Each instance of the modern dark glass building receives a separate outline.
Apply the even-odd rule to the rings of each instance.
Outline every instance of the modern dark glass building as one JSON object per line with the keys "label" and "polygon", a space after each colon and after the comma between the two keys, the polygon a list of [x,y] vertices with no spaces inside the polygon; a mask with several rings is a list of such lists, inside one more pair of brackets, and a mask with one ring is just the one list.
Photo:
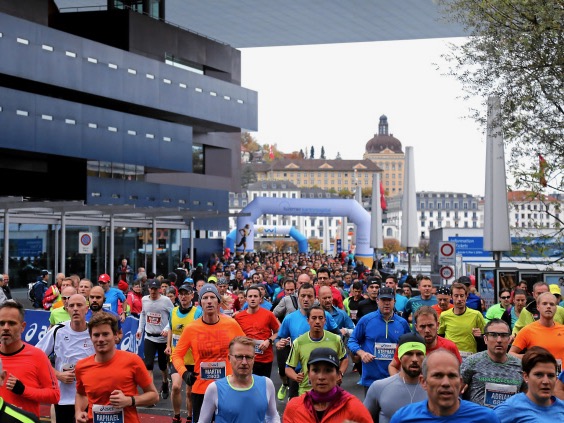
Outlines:
{"label": "modern dark glass building", "polygon": [[[190,220],[195,231],[228,230],[228,191],[240,191],[240,130],[257,130],[257,93],[240,86],[241,52],[226,44],[168,23],[160,18],[164,15],[164,2],[109,0],[107,6],[99,10],[59,9],[53,0],[0,0],[0,178],[0,197],[24,199],[20,208],[12,202],[0,203],[4,218],[3,237],[3,271],[22,284],[29,276],[21,274],[21,268],[29,266],[67,273],[74,272],[92,277],[111,270],[125,256],[134,267],[144,266],[161,273],[166,271],[186,253],[182,230],[189,227]],[[85,264],[77,256],[79,232],[93,233],[95,250]],[[60,207],[47,213],[36,210],[46,202],[57,202]],[[159,231],[167,231],[164,243],[154,239]],[[153,243],[151,247],[141,232],[150,230]],[[165,256],[162,260],[151,248],[158,247]],[[135,215],[127,214],[123,207],[134,207]],[[202,251],[216,249],[202,241]],[[110,227],[110,248],[104,240]],[[163,216],[172,216],[176,211],[179,218],[166,220]],[[65,204],[81,206],[65,208]]]}

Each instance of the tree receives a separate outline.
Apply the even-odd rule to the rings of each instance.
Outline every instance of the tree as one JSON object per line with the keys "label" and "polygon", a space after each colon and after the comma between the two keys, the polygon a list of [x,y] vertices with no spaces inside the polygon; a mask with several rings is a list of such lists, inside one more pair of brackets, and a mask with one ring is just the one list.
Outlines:
{"label": "tree", "polygon": [[342,158],[340,154],[340,152],[337,152],[336,158],[334,159],[339,160],[343,159]]}
{"label": "tree", "polygon": [[385,238],[383,241],[383,249],[386,254],[395,254],[401,251],[401,247],[400,243],[397,239],[393,238]]}
{"label": "tree", "polygon": [[345,188],[343,189],[341,189],[338,193],[339,197],[344,198],[352,198],[353,194],[349,189]]}
{"label": "tree", "polygon": [[315,252],[319,252],[321,251],[322,241],[321,239],[315,238],[309,238],[308,241],[308,243],[310,251]]}
{"label": "tree", "polygon": [[[564,192],[564,95],[563,77],[564,73],[564,5],[562,0],[439,0],[447,19],[461,24],[471,36],[460,46],[451,45],[450,53],[445,56],[449,64],[449,74],[461,82],[467,98],[478,97],[484,104],[489,96],[496,95],[501,101],[502,130],[509,153],[508,167],[513,175],[517,189],[530,191],[533,196],[541,194],[546,189]],[[485,127],[487,108],[470,110],[470,116]],[[555,232],[549,236],[561,238],[564,227],[562,219],[558,216]],[[558,258],[549,257],[546,263],[553,263],[564,258],[561,253]]]}
{"label": "tree", "polygon": [[323,145],[321,148],[320,158],[322,159],[326,159],[325,154],[325,150]]}
{"label": "tree", "polygon": [[300,149],[299,156],[299,158],[304,159],[305,157],[305,155],[303,149]]}
{"label": "tree", "polygon": [[257,141],[251,134],[247,132],[243,132],[242,134],[241,132],[241,146],[248,150],[251,153],[255,152],[261,149],[260,145]]}
{"label": "tree", "polygon": [[[513,173],[517,186],[536,191],[541,191],[539,164],[537,158],[540,153],[547,161],[546,176],[549,188],[560,191],[564,189],[561,169],[564,168],[564,91],[563,86],[564,64],[564,6],[562,0],[439,0],[447,19],[461,24],[472,36],[463,44],[458,46],[452,45],[450,53],[445,56],[450,65],[448,73],[461,81],[468,98],[478,96],[484,104],[488,96],[497,95],[501,98],[503,119],[501,123],[505,141],[510,151],[509,167]],[[486,108],[472,109],[470,115],[484,126],[486,121]]]}
{"label": "tree", "polygon": [[244,164],[242,165],[241,174],[241,186],[244,190],[245,189],[251,184],[257,181],[257,177],[250,164]]}
{"label": "tree", "polygon": [[361,189],[362,197],[371,197],[372,195],[372,187],[364,187]]}
{"label": "tree", "polygon": [[310,153],[310,159],[314,159],[314,148],[315,147],[311,146]]}

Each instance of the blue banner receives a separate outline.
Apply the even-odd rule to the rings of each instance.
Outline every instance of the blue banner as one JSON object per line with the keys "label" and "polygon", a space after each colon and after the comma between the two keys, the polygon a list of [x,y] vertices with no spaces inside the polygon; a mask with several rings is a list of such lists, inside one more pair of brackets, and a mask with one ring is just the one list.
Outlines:
{"label": "blue banner", "polygon": [[464,257],[486,257],[491,256],[491,252],[485,252],[483,249],[483,237],[449,237],[447,241],[455,242],[456,246],[456,254],[460,254]]}
{"label": "blue banner", "polygon": [[[50,324],[49,320],[50,312],[39,310],[25,310],[25,318],[26,326],[21,339],[32,345],[36,345],[39,341],[48,331]],[[138,341],[135,335],[137,331],[139,323],[138,319],[133,317],[127,317],[121,326],[123,336],[121,341],[118,345],[118,349],[132,352],[143,358],[144,344],[144,336]]]}

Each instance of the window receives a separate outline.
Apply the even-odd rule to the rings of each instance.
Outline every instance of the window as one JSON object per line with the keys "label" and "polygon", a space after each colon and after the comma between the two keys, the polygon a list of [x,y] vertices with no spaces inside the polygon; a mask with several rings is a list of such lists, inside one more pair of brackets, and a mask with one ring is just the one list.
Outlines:
{"label": "window", "polygon": [[194,143],[192,147],[192,172],[196,174],[205,174],[205,165],[204,167],[205,159],[205,153],[203,145]]}

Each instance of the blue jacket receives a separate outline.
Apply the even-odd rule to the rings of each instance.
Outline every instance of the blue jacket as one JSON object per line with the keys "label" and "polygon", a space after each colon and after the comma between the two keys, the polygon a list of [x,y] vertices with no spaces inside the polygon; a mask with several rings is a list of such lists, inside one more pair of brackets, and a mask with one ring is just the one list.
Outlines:
{"label": "blue jacket", "polygon": [[[368,387],[375,381],[389,377],[388,366],[394,355],[397,344],[401,335],[410,332],[409,324],[406,320],[396,314],[392,316],[391,320],[385,321],[378,309],[362,317],[358,322],[348,342],[349,349],[354,353],[361,350],[376,356],[376,359],[368,363],[362,363],[362,375],[359,383],[364,386]],[[378,344],[378,350],[374,349]]]}

